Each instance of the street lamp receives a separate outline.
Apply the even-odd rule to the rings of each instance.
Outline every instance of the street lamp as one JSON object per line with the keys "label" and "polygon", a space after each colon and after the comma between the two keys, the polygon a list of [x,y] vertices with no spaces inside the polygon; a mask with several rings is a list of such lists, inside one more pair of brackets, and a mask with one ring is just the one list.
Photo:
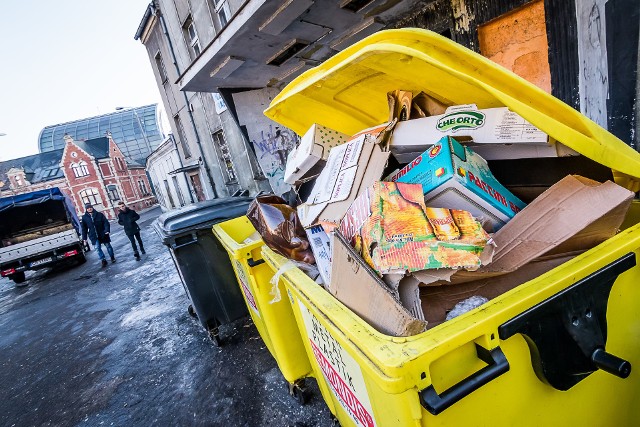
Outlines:
{"label": "street lamp", "polygon": [[120,106],[115,108],[116,111],[126,110],[130,109],[133,113],[141,129],[142,134],[148,150],[148,155],[152,154],[153,149],[152,151],[151,145],[149,141],[144,127],[134,107],[124,107]]}

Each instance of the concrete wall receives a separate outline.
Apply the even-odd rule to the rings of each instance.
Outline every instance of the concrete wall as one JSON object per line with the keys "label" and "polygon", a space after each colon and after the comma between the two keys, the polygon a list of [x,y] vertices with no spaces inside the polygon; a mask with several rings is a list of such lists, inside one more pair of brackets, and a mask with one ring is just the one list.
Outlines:
{"label": "concrete wall", "polygon": [[280,92],[273,87],[232,94],[239,120],[241,125],[246,126],[250,141],[255,150],[256,156],[264,174],[268,180],[275,194],[281,195],[292,188],[284,182],[284,171],[288,154],[296,145],[299,138],[294,132],[268,119],[263,113],[273,98]]}

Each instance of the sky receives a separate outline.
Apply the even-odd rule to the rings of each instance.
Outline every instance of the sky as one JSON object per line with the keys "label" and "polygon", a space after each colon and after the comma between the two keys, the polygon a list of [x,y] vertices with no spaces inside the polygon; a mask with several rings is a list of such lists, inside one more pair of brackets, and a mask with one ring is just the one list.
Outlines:
{"label": "sky", "polygon": [[0,161],[38,153],[38,139],[40,131],[47,126],[112,112],[118,107],[134,107],[156,103],[162,105],[160,96],[146,50],[139,40],[134,40],[134,36],[150,0],[63,0],[57,1],[39,0],[0,0],[0,134],[7,134],[0,137]]}

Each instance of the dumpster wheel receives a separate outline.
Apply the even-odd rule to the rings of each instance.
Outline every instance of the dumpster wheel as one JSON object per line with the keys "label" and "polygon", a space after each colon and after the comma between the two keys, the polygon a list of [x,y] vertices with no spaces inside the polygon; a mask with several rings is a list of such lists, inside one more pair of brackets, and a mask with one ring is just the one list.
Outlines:
{"label": "dumpster wheel", "polygon": [[285,382],[290,395],[294,397],[300,405],[304,405],[308,403],[312,395],[310,389],[306,386],[305,379],[304,378],[297,380],[293,383]]}
{"label": "dumpster wheel", "polygon": [[208,333],[210,338],[214,343],[217,347],[221,347],[222,343],[219,335],[219,331],[217,327],[215,328],[209,329]]}
{"label": "dumpster wheel", "polygon": [[188,307],[188,313],[193,317],[197,317],[197,315],[193,306],[193,305],[190,304]]}

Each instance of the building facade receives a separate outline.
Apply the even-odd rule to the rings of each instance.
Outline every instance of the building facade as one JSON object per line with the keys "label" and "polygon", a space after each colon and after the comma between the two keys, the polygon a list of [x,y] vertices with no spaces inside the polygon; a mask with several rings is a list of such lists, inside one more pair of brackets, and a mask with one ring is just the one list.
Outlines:
{"label": "building facade", "polygon": [[[136,36],[145,46],[172,130],[172,136],[175,142],[173,156],[178,155],[180,159],[173,162],[189,174],[188,183],[189,189],[183,189],[185,203],[190,203],[191,198],[187,195],[202,193],[205,199],[229,196],[239,191],[246,190],[253,194],[270,189],[269,183],[258,165],[257,159],[231,112],[220,97],[211,93],[183,92],[175,83],[179,75],[190,66],[199,53],[201,48],[213,38],[220,23],[219,18],[228,12],[231,17],[230,3],[217,1],[220,13],[215,12],[213,3],[194,2],[191,7],[186,6],[186,2],[167,2],[162,5],[150,5],[141,22]],[[171,191],[174,195],[174,205],[180,205],[172,185],[175,175],[153,178],[159,181],[161,190],[165,179],[170,185]],[[146,163],[149,170],[162,171],[165,165],[156,167],[155,163],[165,156],[158,152]],[[167,197],[162,206],[172,206]],[[201,197],[193,197],[196,202]]]}
{"label": "building facade", "polygon": [[0,162],[0,197],[25,193],[47,188],[58,187],[70,198],[80,216],[83,212],[85,203],[92,203],[96,209],[102,212],[110,219],[117,218],[116,205],[120,200],[135,210],[142,210],[150,207],[157,203],[150,186],[144,166],[127,159],[108,133],[107,136],[77,142],[69,135],[64,136],[65,144],[64,148],[21,158]]}
{"label": "building facade", "polygon": [[156,196],[163,211],[174,209],[195,202],[206,200],[206,196],[203,184],[202,170],[199,166],[185,167],[182,160],[177,141],[171,135],[147,158],[147,171],[152,181]]}

